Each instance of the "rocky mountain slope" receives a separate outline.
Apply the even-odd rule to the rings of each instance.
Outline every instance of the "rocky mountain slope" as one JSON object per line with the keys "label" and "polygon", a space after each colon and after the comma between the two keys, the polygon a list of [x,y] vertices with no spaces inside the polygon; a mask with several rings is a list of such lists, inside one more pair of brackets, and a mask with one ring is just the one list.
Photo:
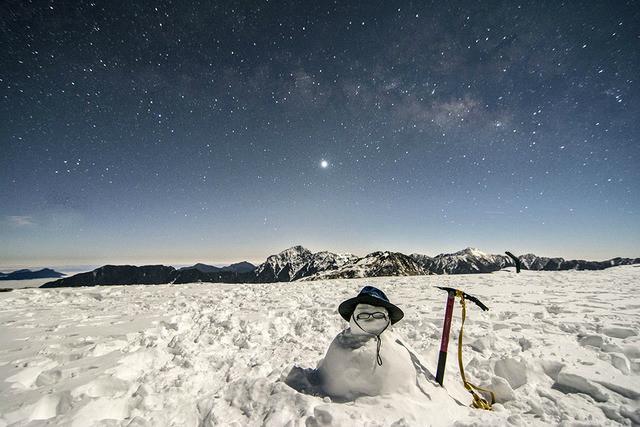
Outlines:
{"label": "rocky mountain slope", "polygon": [[256,282],[292,281],[296,280],[323,272],[332,271],[353,263],[360,259],[356,256],[351,254],[336,254],[325,251],[314,253],[301,246],[294,246],[268,258],[264,263],[258,266],[254,272]]}
{"label": "rocky mountain slope", "polygon": [[604,261],[569,260],[562,258],[555,258],[539,257],[533,254],[527,254],[518,257],[522,264],[523,269],[534,270],[552,271],[571,270],[600,270],[615,266],[623,265],[640,264],[640,258],[624,258],[618,257]]}
{"label": "rocky mountain slope", "polygon": [[236,263],[226,266],[222,267],[218,267],[201,263],[198,263],[192,266],[188,267],[183,267],[177,270],[182,271],[191,269],[195,269],[203,273],[229,272],[244,273],[252,271],[256,268],[256,266],[246,261]]}
{"label": "rocky mountain slope", "polygon": [[115,285],[140,284],[158,284],[169,283],[169,280],[176,270],[173,267],[160,265],[133,266],[129,265],[120,266],[114,265],[106,265],[92,271],[78,274],[65,278],[43,284],[41,288],[67,287],[86,286],[92,286],[108,284]]}
{"label": "rocky mountain slope", "polygon": [[459,274],[488,273],[493,271],[497,271],[507,266],[514,266],[513,262],[507,255],[490,255],[473,248],[468,248],[451,254],[440,254],[434,257],[418,254],[411,254],[411,257],[417,262],[426,270],[436,274]]}
{"label": "rocky mountain slope", "polygon": [[321,271],[309,276],[299,279],[304,281],[343,278],[358,278],[384,276],[410,276],[432,274],[423,268],[420,264],[410,257],[401,253],[385,251],[386,252],[377,251],[357,259],[338,268],[326,271]]}

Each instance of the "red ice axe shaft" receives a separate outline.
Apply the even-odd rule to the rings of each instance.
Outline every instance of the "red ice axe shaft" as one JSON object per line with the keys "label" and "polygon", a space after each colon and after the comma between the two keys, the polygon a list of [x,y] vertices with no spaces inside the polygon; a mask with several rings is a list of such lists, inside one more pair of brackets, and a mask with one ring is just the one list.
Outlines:
{"label": "red ice axe shaft", "polygon": [[456,289],[447,287],[437,287],[448,293],[446,307],[444,323],[436,375],[436,380],[442,387],[445,369],[449,339],[453,309],[455,298],[458,293],[464,298],[473,302],[486,312],[488,309],[484,304],[475,297],[474,297]]}
{"label": "red ice axe shaft", "polygon": [[448,291],[443,329],[441,340],[441,343],[438,361],[436,377],[436,381],[442,386],[446,362],[448,345],[449,339],[452,316],[455,297],[455,290]]}

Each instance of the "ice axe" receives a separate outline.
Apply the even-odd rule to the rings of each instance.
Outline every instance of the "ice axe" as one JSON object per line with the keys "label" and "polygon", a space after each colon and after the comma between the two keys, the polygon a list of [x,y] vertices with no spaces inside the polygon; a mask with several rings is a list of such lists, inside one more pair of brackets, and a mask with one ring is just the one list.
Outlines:
{"label": "ice axe", "polygon": [[442,386],[445,369],[450,331],[453,309],[455,298],[458,294],[462,298],[473,302],[483,310],[488,311],[488,307],[481,302],[478,298],[456,289],[448,287],[436,287],[447,292],[448,294],[447,298],[445,316],[441,341],[436,377],[436,381]]}
{"label": "ice axe", "polygon": [[506,251],[505,254],[509,256],[513,261],[515,265],[516,269],[516,273],[520,273],[521,267],[521,262],[519,258],[518,258],[512,253],[508,251]]}

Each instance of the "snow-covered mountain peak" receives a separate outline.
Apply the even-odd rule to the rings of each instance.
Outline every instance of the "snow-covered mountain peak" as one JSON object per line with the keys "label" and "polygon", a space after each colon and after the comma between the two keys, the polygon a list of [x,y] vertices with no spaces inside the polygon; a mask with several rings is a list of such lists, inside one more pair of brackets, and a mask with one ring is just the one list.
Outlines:
{"label": "snow-covered mountain peak", "polygon": [[523,259],[532,260],[536,258],[538,258],[538,256],[532,253],[526,253],[528,254],[521,255],[519,258]]}
{"label": "snow-covered mountain peak", "polygon": [[312,254],[312,252],[300,245],[296,245],[282,251],[275,256],[282,258],[288,258],[303,257],[308,256]]}
{"label": "snow-covered mountain peak", "polygon": [[454,254],[455,255],[468,255],[480,258],[488,257],[489,255],[477,249],[477,248],[468,247]]}
{"label": "snow-covered mountain peak", "polygon": [[295,245],[276,254],[272,255],[267,258],[266,263],[273,264],[283,264],[290,263],[297,264],[303,262],[305,262],[313,255],[311,251],[299,245]]}
{"label": "snow-covered mountain peak", "polygon": [[340,257],[335,254],[328,252],[319,252],[315,254],[300,245],[296,245],[277,254],[269,256],[265,262],[257,267],[256,274],[259,280],[257,281],[288,281],[297,279],[320,271],[334,269],[354,259],[350,257]]}

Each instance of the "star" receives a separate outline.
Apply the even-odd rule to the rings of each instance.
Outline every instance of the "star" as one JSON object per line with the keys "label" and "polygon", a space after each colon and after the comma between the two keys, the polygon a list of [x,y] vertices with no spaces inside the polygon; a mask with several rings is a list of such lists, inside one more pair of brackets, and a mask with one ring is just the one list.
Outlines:
{"label": "star", "polygon": [[323,159],[323,160],[320,161],[320,164],[321,168],[325,169],[328,168],[329,164],[329,162],[328,161]]}

